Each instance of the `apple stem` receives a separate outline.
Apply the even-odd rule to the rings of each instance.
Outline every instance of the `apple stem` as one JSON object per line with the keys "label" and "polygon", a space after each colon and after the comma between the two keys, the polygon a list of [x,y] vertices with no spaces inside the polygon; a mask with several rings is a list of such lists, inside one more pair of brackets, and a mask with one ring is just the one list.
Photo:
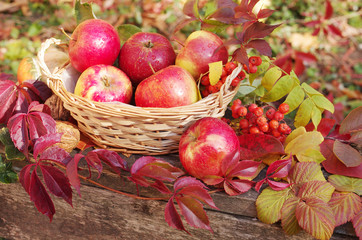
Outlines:
{"label": "apple stem", "polygon": [[150,67],[153,73],[154,75],[155,73],[155,71],[150,62],[148,62],[148,64]]}
{"label": "apple stem", "polygon": [[102,79],[105,84],[106,88],[107,87],[111,86],[109,84],[108,78],[105,76],[103,76]]}
{"label": "apple stem", "polygon": [[150,41],[148,41],[145,45],[145,47],[150,48],[151,48],[155,45]]}
{"label": "apple stem", "polygon": [[71,40],[75,40],[65,32],[64,28],[61,27],[60,29],[64,35],[70,39]]}
{"label": "apple stem", "polygon": [[182,46],[182,47],[186,46],[178,40],[179,39],[173,38],[172,40],[176,42]]}

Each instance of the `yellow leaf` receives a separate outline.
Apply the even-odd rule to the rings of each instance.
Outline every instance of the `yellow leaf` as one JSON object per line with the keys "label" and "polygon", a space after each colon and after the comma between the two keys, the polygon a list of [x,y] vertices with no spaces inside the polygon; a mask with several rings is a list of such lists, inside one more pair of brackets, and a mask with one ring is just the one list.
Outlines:
{"label": "yellow leaf", "polygon": [[287,137],[284,144],[285,146],[291,141],[297,137],[304,134],[305,132],[306,134],[306,129],[302,126],[300,127],[299,127],[292,131]]}
{"label": "yellow leaf", "polygon": [[289,174],[292,183],[302,184],[309,181],[327,181],[324,177],[323,173],[321,170],[321,165],[314,162],[298,162],[291,170]]}
{"label": "yellow leaf", "polygon": [[271,90],[277,80],[281,77],[282,73],[282,72],[279,67],[273,67],[267,71],[262,79],[262,83],[263,87],[269,91]]}
{"label": "yellow leaf", "polygon": [[338,226],[347,223],[347,222],[352,220],[356,214],[360,211],[361,207],[361,202],[360,198],[357,194],[350,192],[335,192],[332,197],[328,204],[331,208],[334,214],[336,222],[336,226]]}
{"label": "yellow leaf", "polygon": [[309,122],[311,118],[312,110],[314,106],[314,104],[310,98],[306,98],[300,106],[296,114],[295,119],[294,126],[297,127],[302,126],[306,126]]}
{"label": "yellow leaf", "polygon": [[269,165],[278,160],[282,157],[281,156],[280,154],[268,154],[263,157],[261,159],[263,163]]}
{"label": "yellow leaf", "polygon": [[320,132],[316,131],[311,131],[313,132],[307,132],[295,138],[288,143],[285,148],[285,152],[289,154],[295,155],[304,152],[309,149],[315,149],[318,147],[319,150],[319,145],[324,141],[324,137],[323,136]]}
{"label": "yellow leaf", "polygon": [[301,200],[300,198],[294,196],[286,200],[282,208],[281,213],[281,224],[284,231],[289,235],[293,235],[298,233],[301,229],[299,225],[295,215],[295,211],[296,207]]}
{"label": "yellow leaf", "polygon": [[314,106],[312,110],[311,117],[312,122],[315,128],[316,130],[322,118],[322,111],[316,106]]}
{"label": "yellow leaf", "polygon": [[359,195],[362,195],[362,179],[344,176],[342,175],[333,175],[329,176],[328,180],[336,189],[337,190],[343,192],[354,192]]}
{"label": "yellow leaf", "polygon": [[301,199],[305,199],[307,198],[314,197],[318,198],[322,200],[326,203],[328,203],[331,198],[333,193],[335,189],[329,182],[325,181],[310,181],[305,183],[304,183],[299,190],[298,195]]}
{"label": "yellow leaf", "polygon": [[287,188],[280,191],[275,191],[269,187],[266,187],[261,193],[258,197],[256,201],[257,217],[258,215],[259,220],[263,222],[268,224],[272,224],[278,221],[281,217],[281,210],[284,203],[287,199],[293,196],[291,192],[290,193],[290,188]]}
{"label": "yellow leaf", "polygon": [[296,85],[288,95],[285,101],[289,106],[289,110],[288,113],[292,112],[294,110],[303,102],[305,95],[304,91],[302,89],[299,85]]}
{"label": "yellow leaf", "polygon": [[210,85],[214,85],[219,81],[222,74],[222,70],[223,66],[222,61],[218,61],[218,62],[209,63],[209,73]]}
{"label": "yellow leaf", "polygon": [[325,96],[321,95],[316,95],[312,96],[312,99],[316,105],[320,108],[325,109],[330,112],[333,113],[334,111],[334,106]]}
{"label": "yellow leaf", "polygon": [[320,163],[326,159],[320,151],[319,147],[315,147],[317,148],[310,148],[297,154],[296,153],[296,158],[297,156],[299,162],[315,162]]}

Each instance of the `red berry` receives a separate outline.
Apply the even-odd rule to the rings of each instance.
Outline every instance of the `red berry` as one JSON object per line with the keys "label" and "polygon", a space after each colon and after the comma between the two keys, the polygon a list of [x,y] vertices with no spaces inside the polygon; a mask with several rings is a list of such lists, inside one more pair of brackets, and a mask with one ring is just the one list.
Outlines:
{"label": "red berry", "polygon": [[241,103],[242,103],[240,99],[236,99],[233,101],[233,105],[241,105]]}
{"label": "red berry", "polygon": [[284,142],[286,138],[286,136],[282,134],[278,137],[277,138],[281,143],[285,143]]}
{"label": "red berry", "polygon": [[281,123],[278,128],[279,132],[280,132],[284,134],[289,134],[291,132],[291,128],[286,124],[285,123]]}
{"label": "red berry", "polygon": [[230,75],[232,72],[237,66],[238,65],[234,62],[227,62],[224,67],[225,67],[225,69],[227,73],[227,75]]}
{"label": "red berry", "polygon": [[267,110],[266,113],[266,117],[270,120],[272,120],[274,117],[274,115],[276,111],[274,108],[271,108]]}
{"label": "red berry", "polygon": [[207,97],[210,93],[209,93],[208,89],[203,89],[201,92],[201,93],[203,97]]}
{"label": "red berry", "polygon": [[221,88],[223,84],[222,81],[219,81],[214,85],[216,89],[216,92],[220,91]]}
{"label": "red berry", "polygon": [[281,136],[281,134],[277,129],[273,129],[272,131],[272,135],[277,138]]}
{"label": "red berry", "polygon": [[200,79],[202,85],[206,86],[210,85],[209,75],[203,75],[205,76],[201,77],[201,81]]}
{"label": "red berry", "polygon": [[269,122],[269,127],[272,129],[278,129],[279,125],[279,122],[276,120],[274,119]]}
{"label": "red berry", "polygon": [[228,76],[222,76],[220,80],[222,83],[225,83]]}
{"label": "red berry", "polygon": [[247,108],[243,106],[241,106],[238,110],[238,115],[241,117],[243,117],[247,115]]}
{"label": "red berry", "polygon": [[258,107],[254,109],[253,113],[258,117],[262,116],[263,114],[264,113],[262,108],[260,107]]}
{"label": "red berry", "polygon": [[260,131],[258,127],[253,126],[253,128],[252,126],[249,130],[250,134],[256,134],[260,133]]}
{"label": "red berry", "polygon": [[278,110],[282,113],[284,114],[288,112],[289,110],[289,105],[286,103],[282,103],[281,105],[280,103]]}
{"label": "red berry", "polygon": [[207,86],[207,88],[211,95],[211,93],[216,93],[217,91],[217,87],[214,85],[211,85]]}
{"label": "red berry", "polygon": [[241,80],[239,77],[235,77],[232,81],[230,85],[234,87],[236,87],[239,83]]}
{"label": "red berry", "polygon": [[279,121],[283,120],[284,116],[284,114],[279,111],[276,111],[274,115],[274,119],[278,121]]}
{"label": "red berry", "polygon": [[264,132],[264,133],[269,131],[269,127],[268,123],[263,124],[265,125],[259,126],[259,127],[262,132]]}
{"label": "red berry", "polygon": [[249,64],[249,73],[252,73],[250,74],[255,73],[257,72],[257,66],[253,65],[250,66]]}
{"label": "red berry", "polygon": [[262,126],[267,123],[267,119],[263,116],[259,116],[256,120],[256,124],[257,123],[259,127]]}
{"label": "red berry", "polygon": [[247,128],[243,129],[240,131],[244,134],[249,134],[249,129]]}
{"label": "red berry", "polygon": [[225,67],[223,67],[222,70],[221,78],[225,77],[229,74],[227,74],[227,69],[226,71]]}
{"label": "red berry", "polygon": [[231,120],[224,117],[223,117],[220,119],[228,124],[232,123],[231,122]]}
{"label": "red berry", "polygon": [[240,72],[237,77],[239,77],[242,81],[246,76],[246,75],[244,71],[240,71]]}
{"label": "red berry", "polygon": [[249,105],[248,110],[252,113],[254,113],[254,111],[258,106],[254,103],[253,103]]}
{"label": "red berry", "polygon": [[249,121],[246,119],[241,119],[239,122],[239,126],[241,129],[245,129],[249,127]]}
{"label": "red berry", "polygon": [[258,66],[262,63],[262,59],[258,56],[253,56],[249,58],[249,63],[253,65]]}

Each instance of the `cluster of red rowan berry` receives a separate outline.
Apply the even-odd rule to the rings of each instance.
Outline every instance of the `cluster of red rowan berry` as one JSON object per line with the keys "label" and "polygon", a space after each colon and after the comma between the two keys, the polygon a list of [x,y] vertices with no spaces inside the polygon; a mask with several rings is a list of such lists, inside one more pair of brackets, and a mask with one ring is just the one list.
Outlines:
{"label": "cluster of red rowan berry", "polygon": [[[215,93],[219,91],[229,75],[233,72],[236,67],[238,66],[236,62],[232,61],[226,63],[223,67],[221,76],[219,80],[216,84],[212,85],[210,83],[209,74],[207,74],[201,77],[200,81],[201,85],[201,93],[203,97],[207,97],[210,94]],[[262,63],[262,59],[258,56],[253,56],[249,58],[249,69],[244,63],[243,68],[246,71],[241,71],[232,81],[230,85],[235,88],[239,83],[241,81],[245,79],[246,75],[246,73],[255,73],[257,70],[257,66],[258,66]]]}
{"label": "cluster of red rowan berry", "polygon": [[238,121],[239,132],[243,134],[269,134],[277,138],[280,142],[284,142],[287,135],[291,133],[291,129],[284,121],[283,123],[284,116],[289,110],[289,106],[286,102],[279,105],[278,110],[271,106],[259,107],[257,104],[253,103],[248,106],[243,106],[240,99],[235,99],[231,107],[232,117]]}

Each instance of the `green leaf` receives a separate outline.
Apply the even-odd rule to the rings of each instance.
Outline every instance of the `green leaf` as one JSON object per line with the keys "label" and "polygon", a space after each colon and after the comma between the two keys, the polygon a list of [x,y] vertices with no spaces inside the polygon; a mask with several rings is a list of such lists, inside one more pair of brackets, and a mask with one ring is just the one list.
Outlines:
{"label": "green leaf", "polygon": [[[258,66],[257,71],[258,72],[249,74],[249,80],[250,84],[253,84],[254,80],[269,69],[270,63],[266,61],[264,61]],[[263,60],[263,57],[262,58]]]}
{"label": "green leaf", "polygon": [[89,19],[96,19],[96,17],[92,9],[92,7],[90,4],[86,3],[81,4],[80,1],[81,0],[76,0],[75,7],[75,17],[77,21],[77,25],[78,25],[82,22]]}
{"label": "green leaf", "polygon": [[322,111],[316,106],[314,106],[312,110],[311,117],[312,122],[315,128],[316,130],[322,118]]}
{"label": "green leaf", "polygon": [[334,192],[331,199],[328,203],[332,210],[334,214],[336,223],[336,226],[339,226],[348,222],[349,221],[351,221],[361,208],[361,200],[359,196],[354,193],[350,192]]}
{"label": "green leaf", "polygon": [[194,16],[197,18],[201,17],[200,16],[198,5],[199,5],[199,1],[197,0],[195,0],[193,7]]}
{"label": "green leaf", "polygon": [[311,97],[314,102],[319,108],[324,109],[332,113],[334,112],[334,106],[326,97],[319,95],[315,95]]}
{"label": "green leaf", "polygon": [[344,176],[342,175],[330,175],[328,179],[328,180],[336,189],[337,190],[343,192],[353,192],[359,195],[362,195],[362,179]]}
{"label": "green leaf", "polygon": [[320,199],[326,203],[328,203],[331,198],[333,193],[335,189],[329,182],[325,181],[308,181],[302,185],[298,193],[298,197],[302,199],[306,199],[308,198],[315,197]]}
{"label": "green leaf", "polygon": [[261,101],[266,102],[273,102],[278,100],[286,95],[291,92],[291,91],[294,87],[295,86],[293,80],[289,75],[284,75],[286,76],[281,77],[274,85],[272,89],[262,98],[261,97]]}
{"label": "green leaf", "polygon": [[0,141],[5,147],[5,155],[6,159],[11,160],[20,160],[20,161],[25,159],[25,155],[16,148],[11,139],[10,134],[8,128],[4,127],[1,129],[0,130]]}
{"label": "green leaf", "polygon": [[305,126],[309,123],[314,105],[311,99],[310,98],[306,98],[300,106],[297,112],[295,117],[294,126],[297,128],[301,126]]}
{"label": "green leaf", "polygon": [[292,78],[296,85],[300,85],[300,81],[298,77],[295,73],[293,69],[289,74]]}
{"label": "green leaf", "polygon": [[218,62],[209,63],[209,75],[210,85],[214,85],[219,81],[222,74],[223,65],[222,61],[218,61]]}
{"label": "green leaf", "polygon": [[312,96],[315,95],[319,95],[323,96],[323,94],[319,92],[310,86],[306,83],[302,83],[301,86],[307,94]]}
{"label": "green leaf", "polygon": [[330,239],[333,233],[335,225],[335,221],[332,209],[331,209],[327,203],[318,198],[309,198],[304,201],[299,202],[296,208],[296,216],[298,223],[303,229],[314,237],[318,239]]}
{"label": "green leaf", "polygon": [[28,34],[30,38],[31,37],[39,35],[40,31],[41,33],[42,27],[39,23],[34,22],[34,23],[31,24],[28,30]]}
{"label": "green leaf", "polygon": [[261,85],[260,85],[255,89],[254,93],[258,96],[260,97],[264,96],[265,92],[265,88]]}
{"label": "green leaf", "polygon": [[274,67],[270,69],[265,73],[265,74],[262,79],[262,83],[263,87],[269,91],[272,89],[276,81],[281,77],[282,73],[282,72],[279,67]]}
{"label": "green leaf", "polygon": [[304,91],[302,89],[299,85],[296,85],[288,95],[285,101],[289,106],[289,110],[288,113],[292,112],[294,110],[303,102],[305,95]]}
{"label": "green leaf", "polygon": [[281,210],[284,203],[288,198],[292,197],[292,195],[289,188],[284,189],[280,191],[275,191],[269,187],[266,187],[261,193],[258,197],[256,201],[257,217],[258,215],[259,220],[263,222],[268,224],[272,224],[280,220],[281,216]]}
{"label": "green leaf", "polygon": [[302,163],[298,163],[290,170],[289,175],[290,178],[292,183],[301,184],[303,184],[310,181],[326,181],[324,177],[323,173],[321,169],[321,165],[314,162],[300,162]]}
{"label": "green leaf", "polygon": [[301,229],[298,223],[298,221],[295,215],[295,213],[296,207],[301,200],[301,199],[295,196],[286,200],[282,208],[281,213],[281,223],[283,230],[287,233],[285,234],[292,235],[297,234]]}
{"label": "green leaf", "polygon": [[18,176],[16,172],[12,169],[12,164],[11,162],[7,162],[7,163],[2,160],[2,156],[0,154],[0,182],[3,183],[10,183],[17,182],[18,180]]}
{"label": "green leaf", "polygon": [[133,35],[136,33],[141,32],[143,31],[138,27],[132,24],[123,24],[119,26],[118,25],[117,30],[118,34],[120,38],[121,44],[122,45]]}

